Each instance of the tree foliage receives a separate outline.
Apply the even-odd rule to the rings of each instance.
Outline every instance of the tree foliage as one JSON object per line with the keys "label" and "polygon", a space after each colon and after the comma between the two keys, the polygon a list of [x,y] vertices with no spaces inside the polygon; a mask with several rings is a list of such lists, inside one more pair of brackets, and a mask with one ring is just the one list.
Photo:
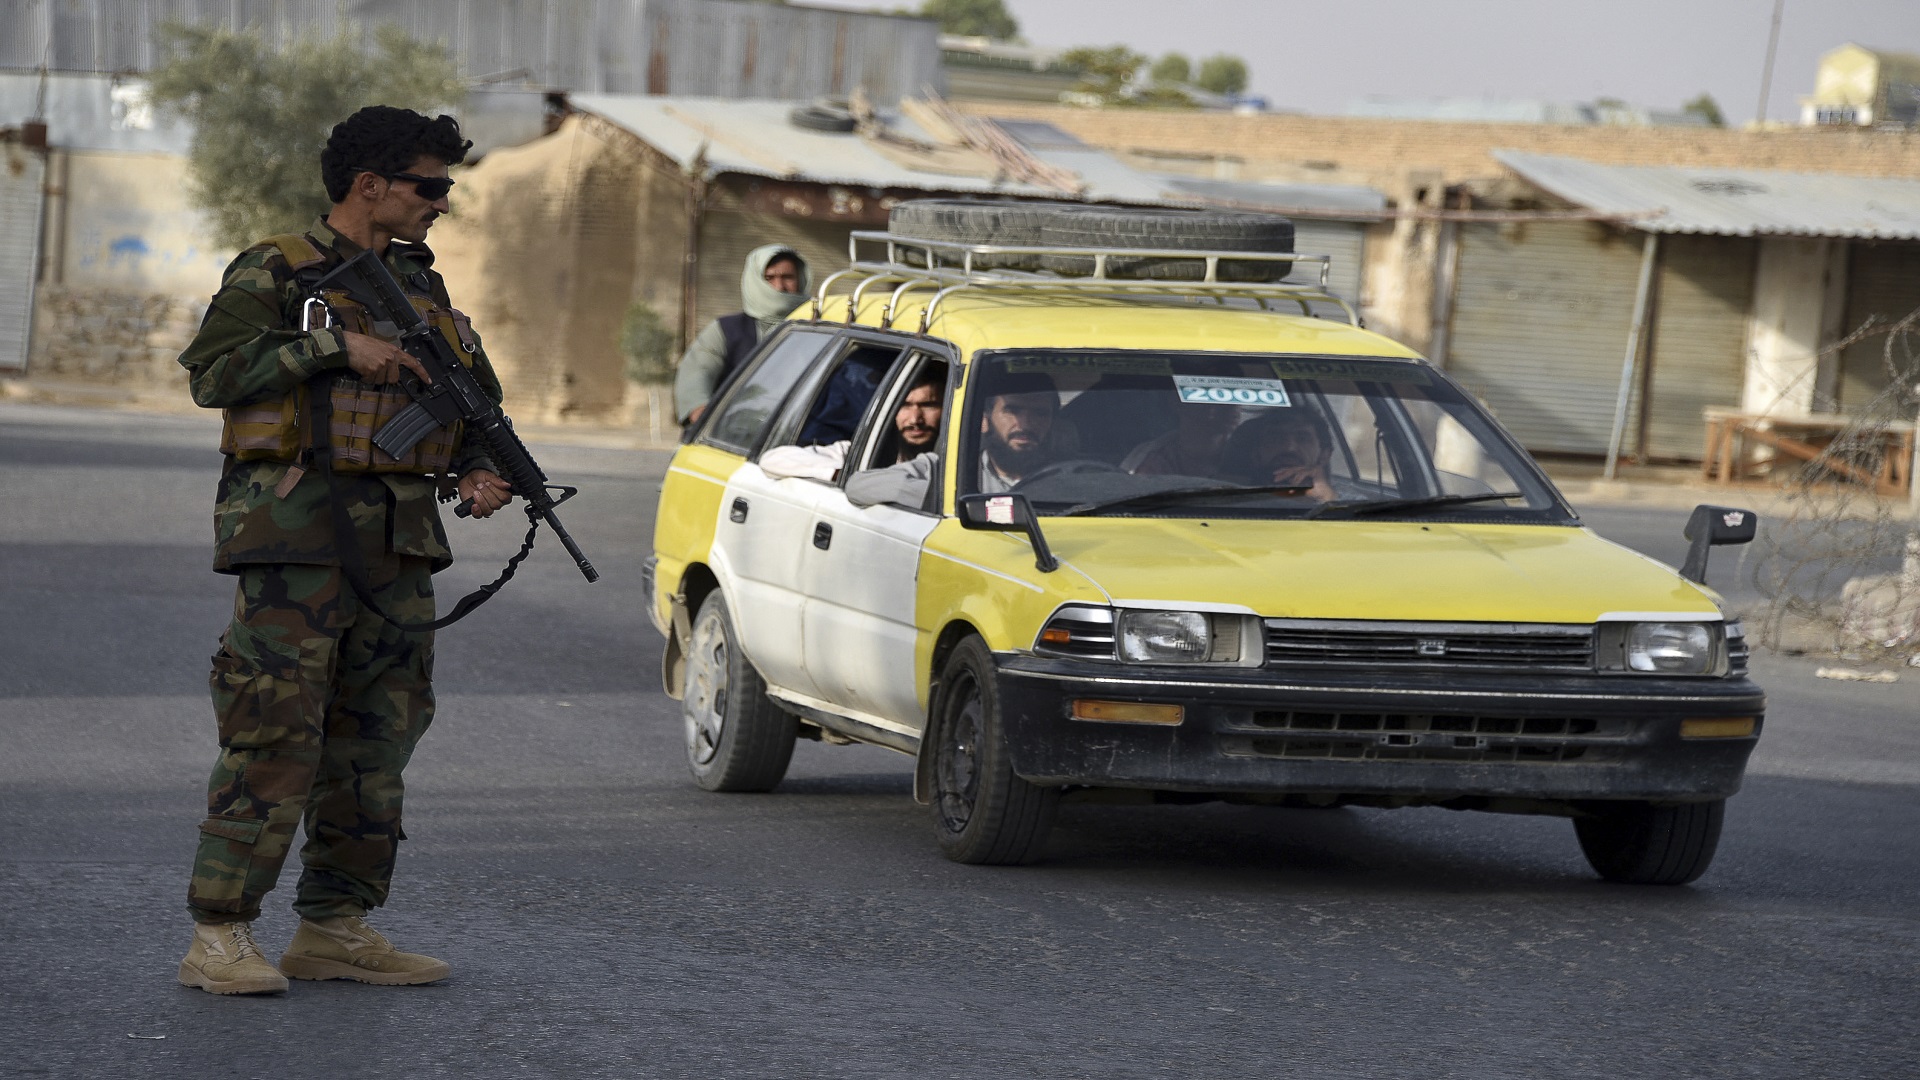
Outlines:
{"label": "tree foliage", "polygon": [[1213,93],[1224,95],[1239,95],[1247,89],[1249,82],[1248,64],[1238,57],[1226,54],[1220,54],[1204,59],[1200,64],[1196,82],[1198,86]]}
{"label": "tree foliage", "polygon": [[1725,127],[1725,119],[1721,109],[1710,93],[1703,92],[1695,98],[1685,103],[1682,107],[1683,112],[1700,116],[1709,125],[1715,127]]}
{"label": "tree foliage", "polygon": [[378,29],[374,50],[365,50],[351,30],[329,38],[311,34],[282,49],[271,47],[255,32],[171,23],[155,30],[164,62],[150,74],[153,102],[185,117],[194,126],[189,165],[192,199],[212,218],[217,243],[239,248],[272,234],[303,229],[329,205],[319,177],[319,156],[334,125],[365,105],[384,104],[426,111],[456,107],[465,94],[454,64],[440,45],[418,42],[391,25]]}
{"label": "tree foliage", "polygon": [[1192,81],[1192,65],[1187,57],[1177,52],[1169,52],[1153,63],[1148,75],[1154,83],[1173,84],[1184,84]]}
{"label": "tree foliage", "polygon": [[1077,92],[1093,95],[1107,103],[1119,103],[1125,99],[1134,81],[1148,62],[1148,58],[1121,44],[1105,47],[1082,47],[1069,50],[1061,55],[1059,62],[1062,67],[1078,73],[1079,81],[1075,88]]}
{"label": "tree foliage", "polygon": [[1010,40],[1017,37],[1019,30],[1017,22],[1006,8],[1003,0],[924,0],[919,15],[938,20],[944,33],[984,37],[1000,40]]}

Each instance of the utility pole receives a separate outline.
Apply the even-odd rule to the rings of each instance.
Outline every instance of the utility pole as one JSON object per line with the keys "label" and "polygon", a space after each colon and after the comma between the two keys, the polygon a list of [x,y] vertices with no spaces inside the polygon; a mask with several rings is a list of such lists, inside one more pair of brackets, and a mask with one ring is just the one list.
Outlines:
{"label": "utility pole", "polygon": [[1755,119],[1756,126],[1764,125],[1767,118],[1767,109],[1783,11],[1785,0],[1775,0],[1770,33],[1764,64]]}

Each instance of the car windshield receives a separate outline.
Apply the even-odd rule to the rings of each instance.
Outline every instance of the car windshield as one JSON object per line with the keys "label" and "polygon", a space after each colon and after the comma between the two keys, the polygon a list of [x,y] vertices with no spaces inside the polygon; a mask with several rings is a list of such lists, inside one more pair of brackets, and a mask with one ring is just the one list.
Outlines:
{"label": "car windshield", "polygon": [[1020,491],[1043,515],[1421,519],[1568,523],[1573,517],[1535,466],[1459,389],[1422,362],[1368,358],[1118,351],[1038,350],[982,353],[970,367],[961,493]]}

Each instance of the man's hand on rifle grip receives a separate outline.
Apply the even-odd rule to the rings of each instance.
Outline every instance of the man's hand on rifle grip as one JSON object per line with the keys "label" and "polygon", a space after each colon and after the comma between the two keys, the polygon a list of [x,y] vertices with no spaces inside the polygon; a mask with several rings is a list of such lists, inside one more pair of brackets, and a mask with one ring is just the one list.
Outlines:
{"label": "man's hand on rifle grip", "polygon": [[484,518],[510,502],[513,497],[509,483],[489,470],[476,469],[467,473],[458,481],[457,488],[463,504],[469,507],[471,517]]}
{"label": "man's hand on rifle grip", "polygon": [[401,377],[402,369],[412,372],[423,384],[431,384],[432,380],[421,363],[395,344],[371,336],[343,330],[341,334],[346,343],[349,366],[360,379],[369,383],[379,384],[397,382]]}

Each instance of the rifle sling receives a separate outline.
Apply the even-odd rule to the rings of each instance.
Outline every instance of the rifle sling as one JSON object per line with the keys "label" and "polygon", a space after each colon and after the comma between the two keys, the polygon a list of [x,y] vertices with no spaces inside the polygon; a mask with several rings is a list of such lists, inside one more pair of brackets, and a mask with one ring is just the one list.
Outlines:
{"label": "rifle sling", "polygon": [[531,553],[541,516],[528,504],[529,528],[519,552],[512,556],[496,579],[461,598],[448,615],[429,622],[411,623],[399,621],[385,611],[375,600],[347,505],[338,487],[332,467],[331,426],[332,409],[331,392],[337,373],[328,371],[314,377],[310,384],[309,408],[312,431],[318,434],[310,448],[312,459],[328,489],[336,552],[344,578],[362,605],[401,632],[426,633],[453,624],[489,600],[516,574],[519,564]]}

